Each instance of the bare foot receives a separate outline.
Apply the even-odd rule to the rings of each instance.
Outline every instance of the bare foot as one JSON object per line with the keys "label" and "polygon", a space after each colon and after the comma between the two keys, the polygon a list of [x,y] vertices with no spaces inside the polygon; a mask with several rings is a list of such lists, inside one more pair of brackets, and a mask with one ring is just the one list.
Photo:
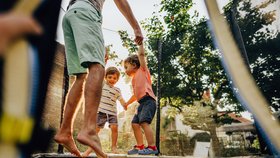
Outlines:
{"label": "bare foot", "polygon": [[107,154],[105,154],[105,157],[99,156],[101,155],[96,154],[97,158],[109,158],[109,155]]}
{"label": "bare foot", "polygon": [[98,135],[90,135],[86,132],[82,131],[80,131],[79,135],[78,133],[77,139],[81,144],[91,147],[91,149],[93,149],[97,155],[101,156],[102,158],[106,158],[108,157],[102,150],[101,144],[99,139]]}
{"label": "bare foot", "polygon": [[88,148],[82,155],[82,157],[86,157],[90,155],[90,154],[93,150],[90,148]]}
{"label": "bare foot", "polygon": [[117,154],[119,153],[117,149],[117,147],[112,147],[112,153]]}
{"label": "bare foot", "polygon": [[97,158],[109,158],[109,155],[107,154],[105,154],[105,157],[103,157],[99,155],[97,155]]}
{"label": "bare foot", "polygon": [[62,145],[71,153],[79,157],[81,156],[79,151],[74,141],[72,136],[70,135],[61,134],[57,133],[54,138],[54,140],[58,143]]}
{"label": "bare foot", "polygon": [[[89,147],[82,155],[82,157],[88,157],[91,153],[92,152],[94,151]],[[97,158],[102,158],[102,156],[101,156],[97,154],[96,153]]]}

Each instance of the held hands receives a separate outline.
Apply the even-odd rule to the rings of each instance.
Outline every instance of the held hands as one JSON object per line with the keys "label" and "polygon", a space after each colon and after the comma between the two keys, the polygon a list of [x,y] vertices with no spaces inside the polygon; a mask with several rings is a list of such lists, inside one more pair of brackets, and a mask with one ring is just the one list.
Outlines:
{"label": "held hands", "polygon": [[139,29],[135,29],[134,31],[135,37],[134,42],[138,45],[142,45],[143,39],[144,39],[140,28]]}
{"label": "held hands", "polygon": [[10,43],[14,41],[16,39],[24,35],[29,34],[40,34],[42,33],[42,29],[36,21],[30,16],[21,15],[9,13],[4,13],[6,14],[0,14],[0,56],[2,55],[1,53],[3,53]]}
{"label": "held hands", "polygon": [[123,107],[126,112],[129,104],[125,103]]}

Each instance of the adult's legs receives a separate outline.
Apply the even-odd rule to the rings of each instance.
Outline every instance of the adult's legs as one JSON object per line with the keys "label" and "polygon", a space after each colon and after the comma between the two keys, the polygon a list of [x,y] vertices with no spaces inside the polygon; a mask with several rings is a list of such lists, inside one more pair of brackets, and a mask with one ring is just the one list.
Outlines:
{"label": "adult's legs", "polygon": [[118,132],[118,126],[116,125],[110,125],[112,136],[111,134],[112,142],[111,149],[113,153],[117,153],[117,146]]}
{"label": "adult's legs", "polygon": [[[93,150],[89,147],[88,148],[83,154],[82,157],[86,157],[90,155],[90,154]],[[99,133],[100,129],[101,128],[97,127],[96,132]]]}
{"label": "adult's legs", "polygon": [[102,89],[102,83],[104,79],[104,75],[105,71],[103,66],[97,63],[91,63],[89,66],[89,71],[85,85],[84,98],[85,96],[85,108],[84,123],[82,128],[77,137],[77,140],[81,143],[90,147],[94,150],[96,154],[101,156],[102,157],[107,157],[107,156],[102,150],[100,141],[96,131],[97,115],[98,107],[100,102]]}
{"label": "adult's legs", "polygon": [[58,143],[63,145],[70,152],[78,156],[80,156],[80,152],[77,148],[73,139],[73,123],[75,119],[75,114],[82,95],[84,82],[85,79],[87,74],[80,74],[76,76],[75,80],[70,89],[67,95],[64,112],[64,117],[62,122],[61,127],[56,134],[54,138],[54,140]]}

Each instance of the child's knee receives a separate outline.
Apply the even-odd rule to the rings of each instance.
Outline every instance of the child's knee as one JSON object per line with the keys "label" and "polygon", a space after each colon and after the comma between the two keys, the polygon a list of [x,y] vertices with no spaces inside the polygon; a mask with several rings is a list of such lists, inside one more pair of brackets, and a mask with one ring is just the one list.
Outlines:
{"label": "child's knee", "polygon": [[142,128],[145,127],[150,126],[150,123],[146,122],[141,122],[140,125]]}
{"label": "child's knee", "polygon": [[132,127],[133,129],[137,129],[140,128],[140,125],[136,123],[132,123]]}
{"label": "child's knee", "polygon": [[113,133],[114,132],[118,132],[118,126],[116,125],[110,125],[110,127]]}

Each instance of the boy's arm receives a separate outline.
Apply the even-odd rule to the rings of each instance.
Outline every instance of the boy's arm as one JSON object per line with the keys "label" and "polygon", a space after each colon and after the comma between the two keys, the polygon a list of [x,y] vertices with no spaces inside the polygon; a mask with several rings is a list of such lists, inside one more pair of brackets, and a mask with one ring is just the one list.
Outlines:
{"label": "boy's arm", "polygon": [[145,69],[147,68],[147,66],[145,56],[145,52],[143,44],[139,46],[138,52],[138,56],[140,64],[141,67]]}
{"label": "boy's arm", "polygon": [[122,106],[125,107],[126,103],[124,99],[122,98],[119,100]]}
{"label": "boy's arm", "polygon": [[143,36],[139,25],[132,11],[128,2],[126,1],[128,0],[114,0],[115,3],[118,8],[122,14],[127,20],[133,29],[134,31],[135,37],[134,41],[139,45],[141,45],[143,40]]}

